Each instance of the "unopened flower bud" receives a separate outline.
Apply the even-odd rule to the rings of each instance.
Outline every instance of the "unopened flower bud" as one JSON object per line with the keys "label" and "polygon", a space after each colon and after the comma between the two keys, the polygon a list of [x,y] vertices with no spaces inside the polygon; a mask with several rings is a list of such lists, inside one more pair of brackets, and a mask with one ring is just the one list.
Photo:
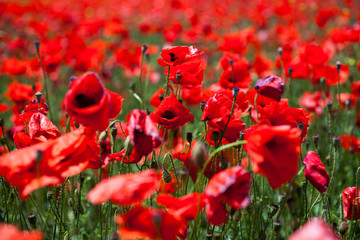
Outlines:
{"label": "unopened flower bud", "polygon": [[40,163],[43,157],[43,153],[45,153],[41,150],[38,150],[36,153],[36,163]]}
{"label": "unopened flower bud", "polygon": [[235,100],[238,95],[240,89],[238,87],[234,87],[232,90],[233,97]]}
{"label": "unopened flower bud", "polygon": [[158,165],[156,161],[152,161],[150,165],[151,169],[158,169]]}
{"label": "unopened flower bud", "polygon": [[117,128],[114,126],[110,128],[110,132],[113,139],[115,139],[117,135]]}
{"label": "unopened flower bud", "polygon": [[163,179],[165,183],[170,183],[172,181],[172,177],[169,171],[165,169],[163,169],[162,176]]}
{"label": "unopened flower bud", "polygon": [[31,213],[28,215],[28,219],[32,227],[32,228],[36,229],[36,221],[37,223],[36,215],[35,213]]}
{"label": "unopened flower bud", "polygon": [[182,74],[181,76],[181,73],[177,73],[176,76],[177,83],[180,84],[181,78]]}
{"label": "unopened flower bud", "polygon": [[102,132],[101,132],[99,136],[99,140],[100,142],[104,142],[108,136],[108,131],[106,130]]}
{"label": "unopened flower bud", "polygon": [[270,206],[269,214],[269,218],[272,218],[274,215],[275,217],[275,215],[278,211],[279,210],[279,206],[278,206],[274,204]]}
{"label": "unopened flower bud", "polygon": [[231,67],[233,66],[234,60],[235,59],[230,59],[228,60]]}
{"label": "unopened flower bud", "polygon": [[282,47],[278,47],[277,50],[279,56],[281,57],[283,52],[283,48]]}
{"label": "unopened flower bud", "polygon": [[277,218],[274,222],[274,229],[277,234],[280,230],[282,226],[282,224],[280,220],[278,219]]}
{"label": "unopened flower bud", "polygon": [[148,46],[147,45],[143,45],[142,48],[142,54],[145,54],[148,48]]}
{"label": "unopened flower bud", "polygon": [[192,160],[193,162],[197,168],[202,169],[203,166],[206,158],[207,152],[207,148],[205,144],[203,143],[197,143],[192,152]]}
{"label": "unopened flower bud", "polygon": [[164,94],[159,94],[159,100],[162,101],[163,101],[164,97]]}
{"label": "unopened flower bud", "polygon": [[35,95],[38,103],[39,102],[41,101],[42,93],[40,92],[36,92]]}
{"label": "unopened flower bud", "polygon": [[342,222],[339,226],[338,230],[340,234],[340,235],[344,236],[347,231],[349,227],[347,223],[346,222]]}
{"label": "unopened flower bud", "polygon": [[288,70],[289,77],[292,78],[293,68],[289,67]]}
{"label": "unopened flower bud", "polygon": [[187,132],[186,137],[186,138],[190,145],[191,145],[192,139],[193,139],[193,135],[192,132]]}
{"label": "unopened flower bud", "polygon": [[221,157],[220,160],[220,168],[223,170],[227,169],[228,165],[228,163],[226,159],[227,158]]}
{"label": "unopened flower bud", "polygon": [[341,62],[339,61],[337,61],[336,64],[337,71],[339,72],[341,68]]}
{"label": "unopened flower bud", "polygon": [[206,104],[206,103],[207,102],[204,101],[200,102],[200,107],[203,112]]}

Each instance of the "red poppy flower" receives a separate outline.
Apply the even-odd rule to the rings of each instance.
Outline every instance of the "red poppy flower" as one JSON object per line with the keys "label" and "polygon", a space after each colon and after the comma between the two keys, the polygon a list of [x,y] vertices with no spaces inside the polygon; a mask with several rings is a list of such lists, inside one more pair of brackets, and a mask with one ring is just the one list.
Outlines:
{"label": "red poppy flower", "polygon": [[157,196],[156,202],[160,205],[164,206],[169,209],[175,212],[175,214],[182,217],[188,221],[193,220],[195,219],[202,210],[205,204],[205,196],[204,194],[197,193],[193,193],[177,198],[171,195],[162,194]]}
{"label": "red poppy flower", "polygon": [[162,58],[158,58],[157,62],[158,62],[159,65],[164,66],[176,66],[193,59],[198,57],[203,54],[203,51],[200,51],[192,46],[188,47],[189,46],[175,46],[177,47],[167,48],[162,50],[160,54]]}
{"label": "red poppy flower", "polygon": [[303,161],[306,167],[304,171],[305,176],[310,182],[320,193],[324,193],[327,190],[329,183],[330,178],[327,172],[318,155],[313,151],[309,151],[306,155]]}
{"label": "red poppy flower", "polygon": [[4,59],[3,62],[1,72],[9,74],[12,76],[17,76],[25,73],[27,69],[28,64],[29,65],[27,61],[21,60],[14,58],[6,58],[8,59]]}
{"label": "red poppy flower", "polygon": [[[289,69],[290,68],[293,70],[291,76],[294,79],[305,79],[310,77],[312,72],[312,69],[311,69],[309,64],[305,62],[297,62],[299,63],[290,64],[284,67],[285,69]],[[290,77],[289,72],[288,70],[285,70],[285,75],[288,77]]]}
{"label": "red poppy flower", "polygon": [[301,106],[307,109],[311,112],[315,112],[317,115],[321,115],[323,112],[323,108],[326,107],[327,102],[326,99],[323,99],[321,91],[317,91],[313,93],[308,92],[304,92],[300,99],[299,100],[299,106]]}
{"label": "red poppy flower", "polygon": [[19,230],[17,226],[15,226],[8,224],[1,224],[0,227],[0,234],[2,239],[5,240],[13,240],[17,239],[28,240],[41,240],[43,239],[43,235],[41,232],[35,231],[23,231]]}
{"label": "red poppy flower", "polygon": [[132,146],[136,148],[137,153],[142,156],[145,156],[152,152],[152,150],[158,147],[161,143],[161,138],[158,130],[156,126],[146,112],[135,109],[130,114],[128,118],[128,123],[127,127],[129,134]]}
{"label": "red poppy flower", "polygon": [[9,110],[9,106],[7,104],[1,103],[0,104],[0,113],[4,112]]}
{"label": "red poppy flower", "polygon": [[264,125],[253,126],[246,132],[245,137],[247,143],[245,149],[250,157],[252,164],[253,172],[263,174],[268,180],[272,188],[277,189],[283,184],[290,181],[295,175],[298,169],[298,163],[300,151],[300,143],[299,138],[300,130],[287,125],[271,127]]}
{"label": "red poppy flower", "polygon": [[300,56],[302,61],[309,63],[307,64],[316,65],[323,65],[327,63],[327,62],[330,58],[331,57],[327,54],[325,52],[321,46],[317,46],[313,44],[307,44],[305,48],[303,53]]}
{"label": "red poppy flower", "polygon": [[360,199],[356,199],[360,197],[360,188],[353,187],[349,187],[342,191],[343,204],[344,218],[351,220],[355,220],[360,219]]}
{"label": "red poppy flower", "polygon": [[[232,91],[228,90],[224,90],[214,94],[207,102],[203,111],[201,121],[205,121],[207,120],[210,126],[219,130],[224,130],[226,124],[229,118],[231,112],[231,108],[233,103],[233,96]],[[231,117],[233,119],[239,121],[243,112],[248,108],[248,103],[245,94],[240,90],[236,99],[233,113]]]}
{"label": "red poppy flower", "polygon": [[[272,103],[278,102],[273,99],[262,95],[257,93],[257,90],[253,88],[254,89],[252,89],[246,93],[246,96],[252,106],[256,106],[255,105],[255,99],[256,93],[257,95],[256,102],[257,106],[259,106],[263,107]],[[254,107],[252,108],[255,109]]]}
{"label": "red poppy flower", "polygon": [[340,135],[341,139],[342,145],[346,151],[350,152],[351,151],[355,153],[360,153],[360,139],[358,139],[354,136],[350,135]]}
{"label": "red poppy flower", "polygon": [[[326,82],[326,85],[330,86],[338,84],[338,77],[337,70],[336,66],[322,65],[324,66],[317,66],[313,68],[313,75],[312,80],[314,84],[319,83],[321,78],[324,77]],[[345,83],[348,77],[350,68],[347,65],[341,64],[341,68],[339,73],[340,83],[341,84]]]}
{"label": "red poppy flower", "polygon": [[161,174],[158,174],[155,170],[151,169],[132,174],[126,174],[118,175],[108,179],[103,180],[92,189],[87,195],[87,199],[93,204],[98,204],[105,203],[108,199],[116,204],[129,206],[133,204],[140,203],[144,200],[150,197],[156,190],[159,184],[161,178]]}
{"label": "red poppy flower", "polygon": [[233,209],[238,210],[247,207],[250,203],[250,199],[249,195],[251,175],[247,171],[243,169],[239,166],[234,166],[218,173],[211,178],[208,184],[205,189],[204,193],[207,197],[206,204],[206,214],[210,223],[214,225],[220,225],[226,222],[226,211],[225,207],[224,202],[230,205]]}
{"label": "red poppy flower", "polygon": [[166,97],[156,109],[150,114],[150,118],[156,123],[166,128],[171,129],[176,129],[190,121],[194,120],[194,115],[190,114],[190,110],[186,108],[178,101],[172,92],[169,97]]}
{"label": "red poppy flower", "polygon": [[273,75],[262,79],[260,79],[256,82],[255,87],[259,94],[270,98],[275,100],[279,102],[284,91],[284,85],[282,79],[279,77]]}
{"label": "red poppy flower", "polygon": [[200,104],[200,102],[204,99],[203,94],[203,93],[200,86],[191,86],[187,87],[182,87],[181,90],[181,95],[182,99],[187,105],[191,105],[192,106]]}
{"label": "red poppy flower", "polygon": [[[196,60],[186,62],[180,65],[174,66],[170,68],[169,80],[173,82],[174,84],[178,84],[177,75],[177,74],[181,74],[180,82],[179,82],[181,86],[198,86],[202,84],[204,72],[205,64],[203,60],[199,59],[194,59]],[[168,68],[166,68],[164,73],[166,77],[168,74]]]}
{"label": "red poppy flower", "polygon": [[306,138],[309,125],[309,120],[307,112],[303,109],[299,108],[292,108],[288,106],[287,100],[283,99],[278,103],[276,102],[259,109],[260,116],[261,116],[259,120],[261,124],[267,124],[273,126],[285,125],[289,125],[294,128],[296,128],[299,122],[303,122],[303,128],[301,134],[301,141],[303,142]]}
{"label": "red poppy flower", "polygon": [[123,162],[127,164],[129,164],[138,163],[141,159],[143,156],[138,152],[136,148],[133,148],[130,154],[130,155],[125,156],[126,151],[125,147],[124,149],[117,153],[111,154],[108,155],[108,161],[110,161],[111,162],[116,160],[117,161]]}
{"label": "red poppy flower", "polygon": [[48,108],[47,104],[42,101],[40,101],[40,108],[38,103],[37,100],[31,100],[29,104],[25,106],[21,114],[16,118],[15,123],[18,125],[25,125],[25,123],[28,124],[32,116],[36,113],[40,113],[44,115],[46,115],[48,111]]}
{"label": "red poppy flower", "polygon": [[351,88],[352,92],[351,92],[355,97],[360,98],[360,81],[355,81],[357,82],[353,82],[351,85]]}
{"label": "red poppy flower", "polygon": [[272,64],[272,61],[264,56],[264,55],[260,53],[255,56],[253,64],[254,69],[258,76],[262,76],[266,74],[271,68]]}
{"label": "red poppy flower", "polygon": [[178,240],[177,236],[182,235],[186,228],[186,223],[184,219],[174,215],[171,211],[167,211],[160,209],[151,208],[147,209],[141,206],[136,206],[128,212],[123,215],[116,218],[116,223],[119,224],[118,235],[121,239],[127,239],[125,240],[136,239],[157,239]]}
{"label": "red poppy flower", "polygon": [[[52,140],[34,145],[14,151],[0,157],[0,174],[8,180],[10,184],[18,188],[21,197],[25,198],[33,191],[41,187],[56,184],[63,182],[65,177],[69,177],[77,174],[84,170],[88,165],[92,152],[87,151],[88,144],[91,139],[94,132],[88,129],[82,127],[74,131]],[[43,153],[40,163],[37,163],[36,159],[39,151]]]}
{"label": "red poppy flower", "polygon": [[[224,69],[219,79],[219,83],[223,88],[227,89],[231,89],[235,87],[244,88],[248,87],[248,86],[252,81],[249,71],[248,72],[249,66],[249,62],[244,58],[235,54],[225,53],[223,57],[220,60],[219,65]],[[231,67],[230,61],[232,61],[232,65]]]}
{"label": "red poppy flower", "polygon": [[87,72],[73,81],[65,97],[64,103],[71,118],[75,121],[86,126],[102,131],[106,129],[109,124],[109,120],[114,119],[120,112],[122,107],[123,97],[104,88],[97,74],[91,72]]}
{"label": "red poppy flower", "polygon": [[332,240],[339,240],[339,239],[330,227],[320,218],[314,218],[312,219],[311,219],[298,230],[289,237],[289,240],[305,240],[303,239],[312,240],[317,240],[321,239]]}
{"label": "red poppy flower", "polygon": [[165,91],[164,88],[159,88],[153,95],[150,99],[149,101],[152,106],[156,108],[157,107],[159,106],[161,102],[160,97],[161,93],[164,99],[164,95]]}
{"label": "red poppy flower", "polygon": [[16,104],[24,104],[25,106],[25,103],[31,101],[33,98],[35,93],[36,92],[41,91],[42,87],[42,83],[36,83],[35,86],[35,92],[33,90],[32,86],[26,84],[18,83],[16,80],[8,85],[8,89],[5,93],[4,95],[9,99]]}

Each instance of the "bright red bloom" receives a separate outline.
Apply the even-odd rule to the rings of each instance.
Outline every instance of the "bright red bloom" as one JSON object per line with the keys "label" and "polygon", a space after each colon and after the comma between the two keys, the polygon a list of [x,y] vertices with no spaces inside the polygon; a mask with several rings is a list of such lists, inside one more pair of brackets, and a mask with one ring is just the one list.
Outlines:
{"label": "bright red bloom", "polygon": [[[174,84],[178,84],[177,78],[177,74],[181,74],[180,82],[179,82],[181,86],[197,86],[202,85],[203,78],[205,65],[204,61],[200,59],[194,59],[196,60],[186,62],[180,65],[177,65],[170,68],[169,80],[173,82]],[[164,73],[166,77],[168,74],[168,68],[166,68]]]}
{"label": "bright red bloom", "polygon": [[353,82],[351,85],[351,90],[352,90],[351,92],[355,97],[360,98],[360,81],[355,81],[357,82]]}
{"label": "bright red bloom", "polygon": [[109,120],[116,118],[120,112],[122,107],[123,97],[104,88],[98,75],[93,72],[87,72],[73,81],[65,97],[64,103],[67,111],[72,119],[77,122],[86,126],[102,131],[106,129],[109,124]]}
{"label": "bright red bloom", "polygon": [[260,120],[259,118],[260,123],[269,125],[274,126],[285,125],[289,125],[294,128],[296,128],[299,122],[303,122],[303,129],[301,133],[301,141],[305,140],[308,130],[309,124],[309,120],[307,112],[303,109],[299,108],[293,108],[289,107],[286,98],[278,103],[273,103],[262,108],[259,108]]}
{"label": "bright red bloom", "polygon": [[260,79],[256,82],[255,87],[259,94],[270,98],[275,100],[279,102],[284,91],[284,85],[282,79],[279,77],[273,75],[262,79]]}
{"label": "bright red bloom", "polygon": [[288,77],[290,77],[288,69],[291,68],[293,69],[291,77],[294,79],[303,79],[308,78],[311,76],[312,70],[309,64],[304,62],[297,62],[299,63],[291,64],[285,66],[285,75]]}
{"label": "bright red bloom", "polygon": [[129,240],[132,239],[155,239],[178,240],[177,236],[181,235],[185,231],[186,223],[184,219],[179,217],[175,215],[170,211],[166,211],[161,209],[157,209],[153,208],[147,209],[141,206],[136,206],[122,216],[118,216],[116,219],[117,224],[119,224],[118,235],[121,239]]}
{"label": "bright red bloom", "polygon": [[360,153],[360,139],[357,139],[355,136],[351,135],[340,135],[341,139],[342,145],[346,151],[350,152],[350,151],[354,153]]}
{"label": "bright red bloom", "polygon": [[264,75],[266,76],[266,73],[270,70],[272,65],[272,61],[264,56],[263,54],[257,54],[254,59],[253,66],[257,75],[261,77]]}
{"label": "bright red bloom", "polygon": [[48,111],[48,107],[47,104],[41,101],[40,104],[40,110],[39,107],[39,102],[38,104],[37,100],[31,100],[29,104],[25,106],[22,112],[18,117],[15,122],[18,125],[25,125],[25,121],[27,125],[28,124],[32,116],[36,113],[40,113],[44,115],[46,115]]}
{"label": "bright red bloom", "polygon": [[139,203],[148,198],[155,192],[160,182],[161,174],[158,174],[155,170],[151,169],[132,174],[126,174],[118,175],[108,179],[104,179],[91,190],[87,195],[87,199],[93,204],[98,204],[105,203],[108,199],[114,203],[120,205],[126,205],[126,206]]}
{"label": "bright red bloom", "polygon": [[332,240],[339,240],[339,239],[329,226],[320,218],[315,218],[311,219],[298,230],[289,237],[289,240],[317,240],[321,239]]}
{"label": "bright red bloom", "polygon": [[[10,184],[18,188],[21,197],[25,198],[33,191],[43,186],[54,185],[63,182],[65,177],[69,177],[77,174],[84,170],[89,164],[89,159],[93,153],[87,150],[88,144],[92,137],[94,132],[86,128],[82,127],[74,131],[52,140],[14,151],[0,157],[0,174],[6,178]],[[40,163],[36,163],[36,158],[39,151],[43,152]]]}
{"label": "bright red bloom", "polygon": [[349,187],[342,191],[343,204],[344,218],[351,220],[355,220],[360,219],[360,199],[355,199],[360,197],[360,188],[353,187]]}
{"label": "bright red bloom", "polygon": [[[244,88],[248,87],[252,80],[248,71],[249,67],[249,62],[245,58],[235,54],[225,53],[223,57],[219,60],[219,64],[223,70],[223,71],[219,79],[219,83],[223,88],[227,89],[231,89],[235,87]],[[229,61],[232,61],[232,67]]]}
{"label": "bright red bloom", "polygon": [[164,98],[164,94],[165,92],[164,88],[159,88],[153,95],[150,99],[149,101],[152,106],[156,108],[157,107],[159,106],[161,102],[160,97],[161,93],[163,98]]}
{"label": "bright red bloom", "polygon": [[[326,85],[330,86],[338,84],[337,70],[336,66],[322,65],[324,66],[317,66],[313,68],[313,75],[312,79],[313,83],[319,83],[321,78],[324,77],[326,81]],[[347,79],[349,74],[349,69],[350,69],[347,65],[341,64],[341,68],[339,74],[340,84],[344,84]]]}
{"label": "bright red bloom", "polygon": [[0,227],[0,235],[2,240],[14,240],[18,239],[27,240],[41,240],[43,239],[43,235],[41,232],[35,231],[29,231],[31,232],[23,231],[19,230],[17,226],[15,226],[8,224],[1,224]]}
{"label": "bright red bloom", "polygon": [[9,106],[7,104],[1,103],[0,104],[0,113],[4,112],[9,110]]}
{"label": "bright red bloom", "polygon": [[4,60],[3,59],[2,69],[1,67],[1,72],[9,74],[12,76],[15,76],[20,75],[25,73],[29,64],[28,62],[23,60],[19,60],[15,58],[8,58]]}
{"label": "bright red bloom", "polygon": [[264,125],[254,126],[246,132],[245,139],[247,142],[245,149],[250,157],[252,164],[253,172],[263,174],[268,180],[272,188],[276,189],[293,178],[297,172],[298,168],[298,163],[300,151],[300,143],[299,138],[300,130],[287,125],[271,127]]}
{"label": "bright red bloom", "polygon": [[331,57],[327,54],[326,54],[322,47],[314,45],[315,44],[308,44],[310,45],[306,45],[304,52],[300,55],[302,61],[309,63],[307,64],[316,65],[325,65],[330,58]]}
{"label": "bright red bloom", "polygon": [[167,48],[162,50],[160,54],[162,58],[158,58],[158,60],[157,61],[159,65],[164,66],[176,66],[193,59],[198,57],[203,54],[203,51],[200,51],[192,46],[189,47],[185,46],[175,46],[177,47]]}
{"label": "bright red bloom", "polygon": [[[201,121],[208,121],[210,126],[219,130],[224,130],[230,115],[233,102],[233,96],[232,91],[228,90],[224,90],[214,94],[207,102],[203,111]],[[233,113],[231,117],[235,121],[239,121],[242,123],[240,119],[242,114],[248,107],[248,103],[245,94],[240,90],[236,99]]]}
{"label": "bright red bloom", "polygon": [[160,205],[164,206],[169,209],[175,212],[177,215],[182,217],[188,221],[193,220],[195,219],[202,210],[205,204],[205,196],[204,194],[197,193],[193,193],[177,198],[171,195],[163,194],[157,196],[156,202]]}
{"label": "bright red bloom", "polygon": [[36,92],[41,91],[42,87],[42,83],[36,83],[35,86],[35,91],[34,93],[32,86],[26,84],[18,83],[16,80],[8,85],[8,90],[4,95],[9,99],[16,104],[24,104],[27,102],[31,101],[33,98],[35,93]]}
{"label": "bright red bloom", "polygon": [[190,110],[186,108],[178,101],[172,92],[169,97],[166,97],[156,109],[150,114],[150,118],[156,123],[166,128],[171,129],[176,129],[190,121],[194,120],[194,115],[190,114]]}
{"label": "bright red bloom", "polygon": [[208,219],[211,224],[216,225],[220,225],[226,222],[227,217],[224,202],[230,205],[233,209],[238,210],[242,208],[246,208],[250,203],[250,199],[249,195],[251,176],[247,171],[243,169],[239,166],[234,166],[218,173],[211,178],[208,184],[205,189],[204,193],[207,197],[206,202],[206,214]]}
{"label": "bright red bloom", "polygon": [[327,189],[328,187],[330,178],[327,172],[318,155],[313,151],[309,151],[303,160],[303,162],[305,165],[304,175],[310,182],[320,193],[324,193]]}
{"label": "bright red bloom", "polygon": [[117,161],[123,162],[127,164],[138,163],[141,159],[143,156],[138,152],[136,148],[133,148],[130,154],[130,155],[125,156],[126,151],[125,147],[124,149],[117,153],[111,154],[108,155],[108,160],[112,162],[112,161],[116,160]]}

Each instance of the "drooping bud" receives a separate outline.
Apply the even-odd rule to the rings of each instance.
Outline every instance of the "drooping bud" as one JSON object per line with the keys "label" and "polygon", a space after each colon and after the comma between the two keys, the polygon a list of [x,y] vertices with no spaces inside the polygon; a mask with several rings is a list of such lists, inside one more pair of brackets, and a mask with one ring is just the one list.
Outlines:
{"label": "drooping bud", "polygon": [[117,128],[114,126],[110,128],[110,132],[113,139],[115,139],[117,135]]}
{"label": "drooping bud", "polygon": [[228,163],[226,159],[227,158],[221,157],[220,160],[220,168],[223,170],[227,169],[228,165]]}
{"label": "drooping bud", "polygon": [[206,158],[207,152],[207,148],[205,144],[203,143],[197,143],[194,148],[192,154],[192,159],[191,159],[197,168],[202,169],[203,166]]}
{"label": "drooping bud", "polygon": [[142,48],[142,54],[145,54],[148,48],[148,46],[147,45],[143,45]]}
{"label": "drooping bud", "polygon": [[163,179],[165,183],[170,183],[172,181],[172,177],[169,171],[165,169],[163,169],[162,176]]}
{"label": "drooping bud", "polygon": [[150,169],[158,169],[158,165],[156,161],[151,161],[150,167],[152,168]]}
{"label": "drooping bud", "polygon": [[233,97],[235,100],[238,95],[240,89],[238,87],[234,87],[232,90]]}
{"label": "drooping bud", "polygon": [[108,131],[106,130],[102,132],[101,132],[99,136],[99,142],[104,142],[108,136]]}
{"label": "drooping bud", "polygon": [[338,230],[340,234],[340,235],[344,236],[347,231],[349,227],[347,223],[346,222],[342,222],[339,226]]}

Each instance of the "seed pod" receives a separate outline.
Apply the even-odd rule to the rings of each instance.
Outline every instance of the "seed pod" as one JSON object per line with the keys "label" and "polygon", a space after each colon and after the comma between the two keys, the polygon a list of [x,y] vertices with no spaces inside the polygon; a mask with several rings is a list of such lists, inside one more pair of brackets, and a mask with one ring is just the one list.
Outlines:
{"label": "seed pod", "polygon": [[172,181],[172,177],[169,171],[165,169],[163,169],[162,177],[165,183],[170,183]]}
{"label": "seed pod", "polygon": [[338,230],[341,236],[342,234],[342,236],[345,235],[349,227],[347,223],[346,222],[342,222],[339,226]]}

